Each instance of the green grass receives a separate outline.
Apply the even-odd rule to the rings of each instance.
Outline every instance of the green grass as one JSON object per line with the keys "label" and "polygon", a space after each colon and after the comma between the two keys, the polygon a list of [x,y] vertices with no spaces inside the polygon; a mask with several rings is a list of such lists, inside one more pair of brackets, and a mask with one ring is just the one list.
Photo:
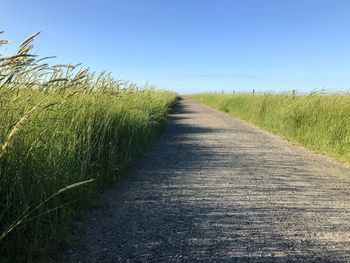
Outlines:
{"label": "green grass", "polygon": [[350,162],[350,96],[336,94],[324,95],[313,94],[301,96],[294,96],[285,94],[277,95],[272,95],[268,94],[262,95],[240,94],[224,95],[226,94],[198,94],[190,97],[214,108],[227,113],[233,116],[247,121],[274,133],[284,136],[292,141],[305,146],[315,151],[323,153],[341,161]]}
{"label": "green grass", "polygon": [[[35,261],[37,257],[64,239],[64,229],[76,214],[78,210],[86,204],[102,186],[116,181],[123,170],[160,131],[169,110],[175,101],[176,94],[165,91],[158,91],[150,87],[138,87],[131,83],[114,80],[109,74],[103,73],[98,75],[72,65],[57,65],[51,66],[30,53],[35,35],[23,42],[17,53],[11,56],[0,56],[0,244],[0,262],[11,256],[11,261],[21,260]],[[0,45],[8,41],[1,40]]]}

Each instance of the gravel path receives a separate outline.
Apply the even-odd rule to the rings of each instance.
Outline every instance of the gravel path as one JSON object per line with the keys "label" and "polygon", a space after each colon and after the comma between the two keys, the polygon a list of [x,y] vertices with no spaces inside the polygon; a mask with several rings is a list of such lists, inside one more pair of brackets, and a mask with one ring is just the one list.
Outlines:
{"label": "gravel path", "polygon": [[285,141],[278,137],[188,99],[179,102],[176,112],[170,116],[165,134],[129,171],[118,184],[103,193],[99,207],[90,211],[76,226],[83,226],[84,231],[76,231],[75,237],[81,244],[66,251],[55,261],[74,262],[290,262],[350,262],[350,169]]}

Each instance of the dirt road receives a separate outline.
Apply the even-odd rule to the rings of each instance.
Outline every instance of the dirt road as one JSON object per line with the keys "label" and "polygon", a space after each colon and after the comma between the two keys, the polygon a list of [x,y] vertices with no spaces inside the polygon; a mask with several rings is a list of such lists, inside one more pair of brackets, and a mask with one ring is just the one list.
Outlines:
{"label": "dirt road", "polygon": [[157,144],[129,170],[118,185],[108,190],[102,197],[102,205],[98,208],[91,210],[79,224],[86,229],[76,237],[83,244],[65,251],[64,261],[81,262],[284,262],[350,262],[350,169],[299,147],[250,125],[213,110],[196,102],[186,99],[179,102],[176,112],[170,116],[165,133]]}

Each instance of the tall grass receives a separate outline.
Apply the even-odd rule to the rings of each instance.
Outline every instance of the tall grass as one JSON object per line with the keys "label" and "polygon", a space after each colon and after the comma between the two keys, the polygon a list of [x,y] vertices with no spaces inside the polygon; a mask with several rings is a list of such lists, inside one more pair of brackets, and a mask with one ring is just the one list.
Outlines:
{"label": "tall grass", "polygon": [[268,94],[262,95],[238,94],[234,95],[210,94],[198,94],[191,97],[212,107],[230,114],[241,119],[248,121],[300,144],[304,145],[313,150],[327,154],[340,160],[350,162],[350,96],[336,94],[330,95],[326,95],[312,94],[300,96],[295,96],[286,94],[276,95],[272,95]]}
{"label": "tall grass", "polygon": [[[103,73],[97,75],[77,66],[69,65],[50,65],[45,63],[47,58],[40,58],[30,53],[33,47],[32,42],[37,34],[33,34],[21,44],[17,53],[10,56],[0,56],[0,260],[12,255],[12,259],[33,260],[37,255],[62,238],[62,228],[74,215],[76,210],[92,197],[100,185],[115,181],[119,177],[121,172],[149,141],[157,135],[167,114],[175,99],[175,94],[164,91],[158,91],[149,87],[138,87],[134,84],[113,79],[109,74]],[[0,40],[0,45],[8,44],[8,40]]]}

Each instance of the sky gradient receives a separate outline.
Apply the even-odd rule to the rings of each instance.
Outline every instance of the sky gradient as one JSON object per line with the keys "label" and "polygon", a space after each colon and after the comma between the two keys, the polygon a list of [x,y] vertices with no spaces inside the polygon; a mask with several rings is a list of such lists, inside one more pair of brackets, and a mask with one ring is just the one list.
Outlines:
{"label": "sky gradient", "polygon": [[57,55],[53,63],[81,63],[97,71],[107,70],[112,72],[115,77],[143,84],[147,82],[162,88],[169,89],[182,93],[192,93],[208,91],[249,91],[253,89],[260,91],[282,91],[295,89],[302,92],[325,89],[329,91],[336,90],[350,90],[350,1],[346,0],[220,0],[213,1],[205,0],[101,0],[97,1],[39,0],[26,1],[14,0],[1,0],[0,29],[5,31],[3,37],[13,40],[13,44],[3,53],[10,52],[26,37],[35,31],[42,31],[36,42],[35,52],[42,56]]}

